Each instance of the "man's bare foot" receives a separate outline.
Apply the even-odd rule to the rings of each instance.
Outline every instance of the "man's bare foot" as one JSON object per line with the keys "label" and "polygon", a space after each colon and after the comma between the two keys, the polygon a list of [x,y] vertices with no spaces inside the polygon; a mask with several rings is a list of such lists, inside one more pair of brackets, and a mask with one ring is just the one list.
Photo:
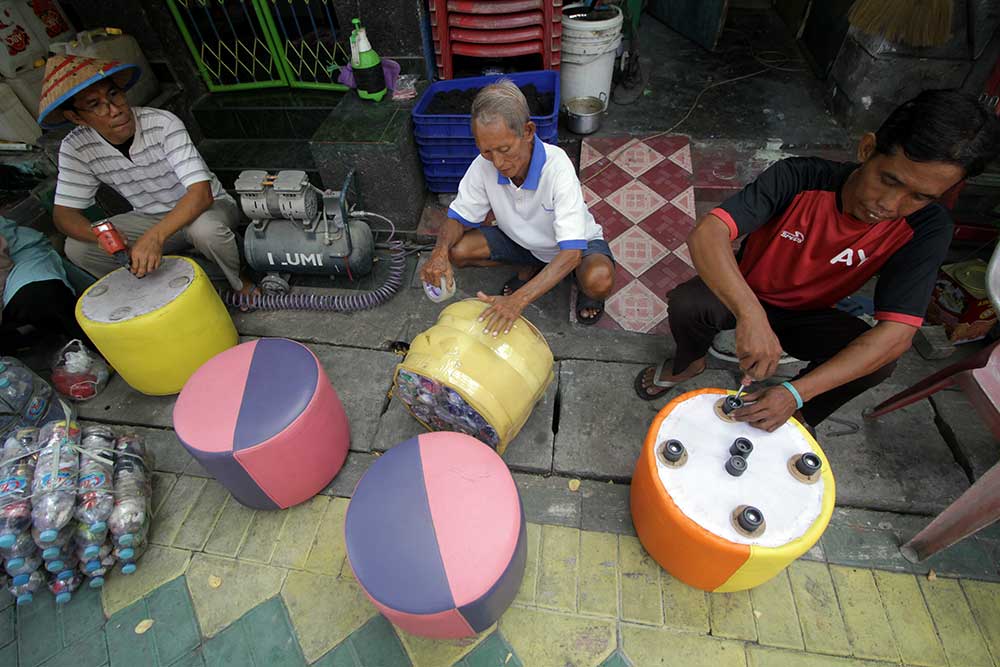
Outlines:
{"label": "man's bare foot", "polygon": [[[246,278],[242,278],[242,287],[236,292],[240,295],[251,299],[256,296],[260,296],[261,292],[258,286],[252,281]],[[240,311],[247,312],[253,308],[247,306],[240,306]]]}
{"label": "man's bare foot", "polygon": [[[635,388],[640,397],[646,400],[652,400],[667,392],[674,385],[691,379],[701,374],[706,369],[706,361],[704,357],[691,363],[684,371],[675,375],[670,373],[667,362],[660,366],[650,366],[642,371],[636,381]],[[659,383],[668,386],[660,386],[654,383],[654,376],[658,368],[662,368],[658,379]]]}

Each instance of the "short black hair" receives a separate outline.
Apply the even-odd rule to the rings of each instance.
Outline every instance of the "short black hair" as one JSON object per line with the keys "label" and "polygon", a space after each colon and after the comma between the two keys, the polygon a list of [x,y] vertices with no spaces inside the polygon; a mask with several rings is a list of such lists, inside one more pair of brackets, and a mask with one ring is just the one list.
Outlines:
{"label": "short black hair", "polygon": [[961,166],[967,178],[980,174],[1000,150],[1000,125],[996,116],[974,97],[953,89],[924,91],[895,109],[876,132],[876,151],[889,156],[901,148],[907,158],[917,162],[944,162]]}

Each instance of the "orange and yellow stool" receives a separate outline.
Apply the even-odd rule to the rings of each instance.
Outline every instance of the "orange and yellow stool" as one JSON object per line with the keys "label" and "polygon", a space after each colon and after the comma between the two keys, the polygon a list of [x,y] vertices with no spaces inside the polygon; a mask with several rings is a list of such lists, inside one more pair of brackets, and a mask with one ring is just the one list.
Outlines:
{"label": "orange and yellow stool", "polygon": [[770,580],[817,543],[832,515],[835,499],[835,480],[822,449],[808,431],[793,418],[771,433],[717,417],[715,403],[730,393],[720,389],[705,389],[682,394],[666,405],[657,415],[648,432],[633,477],[631,488],[631,513],[638,537],[649,554],[672,576],[692,586],[712,592],[729,592],[752,588]]}

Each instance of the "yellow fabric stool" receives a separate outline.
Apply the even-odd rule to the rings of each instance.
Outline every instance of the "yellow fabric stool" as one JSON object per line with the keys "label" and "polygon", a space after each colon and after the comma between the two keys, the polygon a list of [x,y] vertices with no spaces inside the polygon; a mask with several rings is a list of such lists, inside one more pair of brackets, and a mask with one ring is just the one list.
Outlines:
{"label": "yellow fabric stool", "polygon": [[100,352],[129,385],[143,393],[151,395],[166,395],[178,393],[192,374],[208,359],[238,343],[238,334],[226,309],[203,270],[193,260],[183,257],[167,256],[157,271],[139,280],[124,268],[109,273],[85,291],[76,304],[76,319]]}

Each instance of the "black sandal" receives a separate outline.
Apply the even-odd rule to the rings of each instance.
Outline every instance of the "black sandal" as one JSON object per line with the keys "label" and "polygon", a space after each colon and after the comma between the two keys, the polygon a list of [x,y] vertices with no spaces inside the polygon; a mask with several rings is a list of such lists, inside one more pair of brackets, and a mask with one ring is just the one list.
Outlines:
{"label": "black sandal", "polygon": [[[576,304],[576,315],[578,323],[586,326],[590,326],[596,324],[604,314],[605,301],[594,299],[589,297],[580,290],[578,290]],[[597,314],[585,318],[582,314],[584,310],[597,310]]]}
{"label": "black sandal", "polygon": [[509,296],[525,285],[529,281],[520,279],[515,273],[511,278],[507,280],[504,284],[501,291],[501,296]]}
{"label": "black sandal", "polygon": [[[663,371],[666,364],[673,360],[665,360],[655,367],[646,367],[636,377],[634,383],[634,388],[636,393],[642,400],[649,401],[655,400],[665,395],[669,389],[679,384],[678,382],[662,381],[659,379]],[[652,383],[647,386],[644,381],[647,371],[653,368]],[[654,388],[659,388],[665,390],[654,393],[649,392]]]}

